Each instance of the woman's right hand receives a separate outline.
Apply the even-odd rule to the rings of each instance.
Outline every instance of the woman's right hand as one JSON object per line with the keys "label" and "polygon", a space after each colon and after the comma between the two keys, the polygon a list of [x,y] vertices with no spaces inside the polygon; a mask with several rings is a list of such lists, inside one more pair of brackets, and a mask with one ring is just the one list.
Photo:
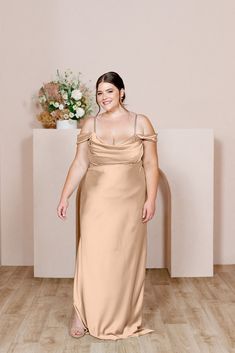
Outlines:
{"label": "woman's right hand", "polygon": [[64,200],[62,199],[59,204],[57,208],[57,213],[58,217],[62,219],[63,220],[67,219],[66,218],[66,214],[67,210],[69,204],[67,199]]}

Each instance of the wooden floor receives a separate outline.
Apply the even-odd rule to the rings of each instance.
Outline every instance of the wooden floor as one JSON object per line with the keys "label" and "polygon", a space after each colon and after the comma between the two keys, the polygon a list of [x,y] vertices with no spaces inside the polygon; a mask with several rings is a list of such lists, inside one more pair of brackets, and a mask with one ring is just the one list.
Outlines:
{"label": "wooden floor", "polygon": [[144,312],[144,324],[156,331],[145,335],[115,341],[107,340],[101,340],[87,334],[79,339],[70,337],[68,333],[68,324],[72,309],[72,293],[73,279],[49,279],[33,277],[33,267],[0,266],[0,353],[91,353],[198,353],[235,353],[235,265],[226,266],[214,266],[214,277],[186,278],[170,278],[166,269],[146,269]]}

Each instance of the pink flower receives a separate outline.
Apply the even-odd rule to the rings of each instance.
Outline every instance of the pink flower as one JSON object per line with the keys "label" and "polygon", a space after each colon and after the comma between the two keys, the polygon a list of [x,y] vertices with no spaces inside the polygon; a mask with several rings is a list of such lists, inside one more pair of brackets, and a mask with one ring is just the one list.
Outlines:
{"label": "pink flower", "polygon": [[64,102],[63,101],[63,99],[60,93],[59,89],[59,85],[58,83],[50,82],[45,84],[44,84],[43,88],[48,101],[56,101],[60,103]]}

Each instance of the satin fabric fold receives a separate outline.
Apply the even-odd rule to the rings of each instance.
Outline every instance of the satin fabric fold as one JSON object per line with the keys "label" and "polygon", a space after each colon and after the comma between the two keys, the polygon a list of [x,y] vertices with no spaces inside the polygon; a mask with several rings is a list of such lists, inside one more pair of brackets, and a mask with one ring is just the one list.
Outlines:
{"label": "satin fabric fold", "polygon": [[115,340],[132,336],[138,336],[155,331],[142,326],[142,317],[147,250],[147,224],[142,222],[142,212],[144,203],[146,199],[146,183],[144,170],[142,162],[143,150],[142,140],[157,141],[157,134],[147,135],[134,135],[120,143],[113,145],[104,142],[94,133],[82,133],[77,136],[77,143],[88,141],[88,155],[90,163],[86,173],[80,186],[80,236],[76,260],[73,295],[73,306],[84,325],[88,330],[88,334],[98,338]]}

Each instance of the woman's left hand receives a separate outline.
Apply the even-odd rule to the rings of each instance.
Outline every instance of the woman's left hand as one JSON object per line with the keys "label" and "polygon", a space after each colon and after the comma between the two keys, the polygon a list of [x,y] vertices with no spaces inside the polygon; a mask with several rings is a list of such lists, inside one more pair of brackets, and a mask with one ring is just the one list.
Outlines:
{"label": "woman's left hand", "polygon": [[155,213],[155,201],[149,200],[147,199],[144,204],[142,216],[142,222],[144,223],[152,219]]}

